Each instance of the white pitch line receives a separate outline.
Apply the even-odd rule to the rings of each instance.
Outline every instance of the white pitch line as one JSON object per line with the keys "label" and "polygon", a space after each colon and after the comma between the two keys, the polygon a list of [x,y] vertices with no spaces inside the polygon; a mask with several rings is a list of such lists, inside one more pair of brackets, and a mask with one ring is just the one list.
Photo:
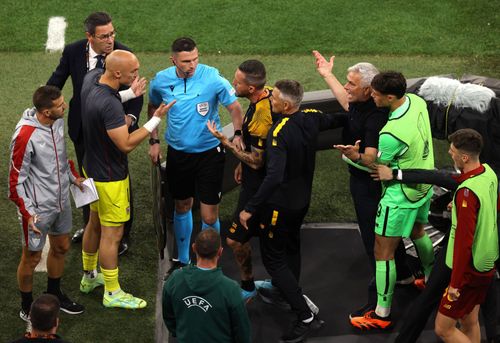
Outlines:
{"label": "white pitch line", "polygon": [[60,52],[64,49],[65,43],[65,32],[67,25],[66,18],[59,16],[57,17],[53,17],[49,18],[47,33],[47,41],[45,47],[46,52],[50,52],[51,53],[56,52]]}

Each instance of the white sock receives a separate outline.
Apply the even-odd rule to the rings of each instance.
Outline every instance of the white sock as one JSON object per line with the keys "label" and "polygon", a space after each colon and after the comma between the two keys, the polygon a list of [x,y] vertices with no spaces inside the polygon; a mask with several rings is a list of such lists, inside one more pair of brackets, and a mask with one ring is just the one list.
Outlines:
{"label": "white sock", "polygon": [[389,316],[391,311],[391,308],[387,308],[377,305],[375,311],[375,313],[379,316],[384,318]]}

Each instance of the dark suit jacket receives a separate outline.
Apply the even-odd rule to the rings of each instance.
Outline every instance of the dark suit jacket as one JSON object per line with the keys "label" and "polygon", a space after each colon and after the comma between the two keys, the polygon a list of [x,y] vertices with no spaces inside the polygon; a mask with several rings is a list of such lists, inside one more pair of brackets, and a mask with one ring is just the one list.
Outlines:
{"label": "dark suit jacket", "polygon": [[[82,142],[83,137],[81,132],[82,128],[81,119],[81,97],[80,95],[84,77],[87,72],[87,55],[86,50],[87,40],[83,39],[67,45],[64,49],[59,64],[47,82],[47,85],[52,85],[62,89],[69,76],[71,76],[73,87],[73,95],[69,105],[68,126],[68,133],[73,142]],[[135,115],[138,120],[143,104],[143,95],[123,104],[125,112]],[[130,50],[129,48],[115,41],[114,49]],[[138,127],[136,123],[135,127],[130,127],[130,132]]]}

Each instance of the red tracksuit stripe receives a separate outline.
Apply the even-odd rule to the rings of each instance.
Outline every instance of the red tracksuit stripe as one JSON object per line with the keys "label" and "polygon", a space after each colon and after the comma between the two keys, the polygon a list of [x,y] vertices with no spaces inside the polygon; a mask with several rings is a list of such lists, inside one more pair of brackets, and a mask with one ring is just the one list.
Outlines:
{"label": "red tracksuit stripe", "polygon": [[[30,139],[32,134],[36,128],[31,126],[23,126],[15,140],[14,145],[12,156],[10,172],[9,177],[9,199],[13,201],[18,207],[23,217],[28,219],[32,215],[26,210],[25,206],[24,201],[19,195],[17,191],[18,180],[19,176],[19,172],[22,168],[22,165],[27,145]],[[25,233],[25,237],[27,237],[27,226],[26,224]],[[23,224],[23,229],[25,226]]]}

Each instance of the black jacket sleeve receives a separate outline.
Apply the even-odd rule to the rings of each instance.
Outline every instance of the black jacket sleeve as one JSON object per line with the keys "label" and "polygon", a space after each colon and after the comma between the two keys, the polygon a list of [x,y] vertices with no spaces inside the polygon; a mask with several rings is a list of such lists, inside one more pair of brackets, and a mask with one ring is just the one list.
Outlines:
{"label": "black jacket sleeve", "polygon": [[70,49],[67,45],[63,51],[59,64],[47,82],[47,85],[51,85],[57,87],[62,90],[64,86],[66,81],[70,75]]}
{"label": "black jacket sleeve", "polygon": [[420,183],[431,184],[446,188],[453,191],[456,190],[459,184],[452,176],[454,174],[450,171],[442,170],[434,170],[412,169],[406,169],[402,171],[402,180],[400,181],[394,177],[394,180],[404,183]]}
{"label": "black jacket sleeve", "polygon": [[132,132],[139,128],[138,127],[140,115],[143,105],[143,97],[142,95],[138,97],[128,101],[123,104],[124,110],[125,113],[134,115],[137,119],[136,123],[134,125],[129,128],[129,132]]}
{"label": "black jacket sleeve", "polygon": [[[143,106],[144,98],[142,95],[138,97],[128,101],[123,104],[125,114],[133,114],[137,119],[136,124],[129,128],[129,132],[135,131],[138,127],[140,116],[141,111]],[[132,50],[126,46],[116,41],[114,49],[126,50],[132,52]],[[129,87],[125,87],[122,89],[126,89]]]}
{"label": "black jacket sleeve", "polygon": [[[249,200],[245,206],[245,211],[252,213],[256,212],[257,208],[268,200],[275,190],[283,182],[286,167],[287,157],[286,141],[281,133],[275,138],[268,137],[266,144],[267,144],[266,151],[266,175],[256,194]],[[272,144],[274,139],[277,144]]]}

